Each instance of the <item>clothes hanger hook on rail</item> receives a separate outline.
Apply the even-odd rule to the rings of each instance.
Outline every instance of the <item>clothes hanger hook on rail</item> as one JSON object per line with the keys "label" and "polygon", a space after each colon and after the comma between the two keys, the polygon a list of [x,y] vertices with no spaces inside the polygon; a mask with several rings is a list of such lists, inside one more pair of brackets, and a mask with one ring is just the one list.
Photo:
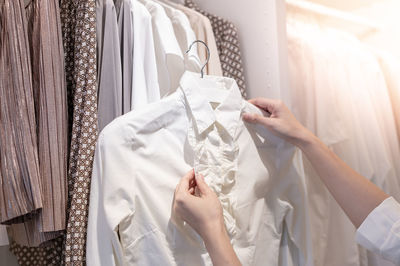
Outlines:
{"label": "clothes hanger hook on rail", "polygon": [[194,44],[199,42],[200,43],[204,44],[207,50],[207,59],[204,65],[202,66],[201,71],[201,78],[205,77],[204,76],[204,69],[207,65],[209,63],[210,57],[210,50],[206,43],[204,41],[200,40],[196,40],[191,44],[186,52],[186,53],[190,53],[189,52]]}

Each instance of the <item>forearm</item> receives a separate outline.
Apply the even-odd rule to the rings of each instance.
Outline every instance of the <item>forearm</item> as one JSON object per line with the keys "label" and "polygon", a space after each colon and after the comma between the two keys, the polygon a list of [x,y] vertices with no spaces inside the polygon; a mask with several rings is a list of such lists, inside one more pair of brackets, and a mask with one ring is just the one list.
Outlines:
{"label": "forearm", "polygon": [[358,228],[372,210],[376,208],[381,202],[389,196],[368,180],[353,170],[316,137],[312,133],[308,133],[299,141],[298,145],[306,156],[332,195],[345,212],[355,226]]}
{"label": "forearm", "polygon": [[231,244],[228,236],[225,229],[218,229],[214,228],[213,230],[210,230],[208,236],[204,236],[204,241],[208,252],[212,260],[214,266],[242,266]]}

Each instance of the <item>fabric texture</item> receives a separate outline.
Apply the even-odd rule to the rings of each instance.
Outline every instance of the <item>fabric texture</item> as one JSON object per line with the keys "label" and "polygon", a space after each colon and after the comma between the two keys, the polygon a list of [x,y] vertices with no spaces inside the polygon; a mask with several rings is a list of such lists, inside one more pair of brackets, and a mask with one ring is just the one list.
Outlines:
{"label": "fabric texture", "polygon": [[179,81],[185,69],[184,58],[174,32],[171,20],[170,20],[162,6],[155,2],[148,0],[139,0],[139,2],[143,4],[151,15],[155,50],[158,80],[160,91],[160,96],[163,97],[171,93],[177,89],[179,84]]}
{"label": "fabric texture", "polygon": [[113,0],[96,0],[96,18],[97,50],[98,90],[98,113],[99,131],[100,131],[115,118],[123,114],[123,89],[121,55],[121,46],[119,37],[117,17],[116,9]]}
{"label": "fabric texture", "polygon": [[115,0],[114,3],[117,17],[118,33],[120,48],[121,71],[122,75],[122,95],[121,93],[122,101],[122,115],[130,111],[131,111],[131,104],[133,80],[132,76],[133,66],[133,47],[134,37],[133,10],[132,6],[134,1],[128,0]]}
{"label": "fabric texture", "polygon": [[91,175],[94,152],[98,133],[97,122],[96,51],[96,0],[61,0],[61,13],[63,36],[66,55],[66,64],[67,86],[69,94],[69,114],[72,122],[68,178],[68,189],[69,193],[68,202],[68,215],[63,261],[67,265],[85,265],[85,251],[89,193]]}
{"label": "fabric texture", "polygon": [[38,153],[40,177],[40,183],[43,205],[42,209],[33,219],[22,224],[13,224],[10,229],[13,240],[17,243],[28,246],[37,246],[60,235],[65,228],[67,192],[67,164],[68,146],[67,94],[65,81],[64,58],[64,52],[62,40],[61,25],[58,1],[54,0],[44,0],[40,1],[32,1],[26,9],[28,24],[28,35],[30,46],[34,100],[38,142]]}
{"label": "fabric texture", "polygon": [[46,242],[46,247],[30,247],[19,245],[14,242],[11,243],[10,247],[10,251],[14,254],[17,259],[18,264],[21,266],[43,265],[50,266],[57,266],[62,265],[62,254],[63,240],[62,236],[57,238]]}
{"label": "fabric texture", "polygon": [[200,72],[201,68],[201,64],[196,46],[192,47],[188,52],[188,49],[192,43],[196,40],[196,35],[192,28],[189,20],[185,14],[181,11],[171,6],[166,3],[159,1],[155,1],[163,7],[173,26],[174,32],[182,53],[185,59],[185,70],[196,72]]}
{"label": "fabric texture", "polygon": [[[294,100],[292,108],[297,118],[351,167],[377,185],[389,194],[398,197],[400,188],[397,171],[398,146],[391,106],[382,72],[374,54],[352,35],[322,25],[318,20],[298,14],[290,14],[287,21],[290,94]],[[363,265],[374,266],[388,265],[376,256],[357,244],[354,238],[356,229],[321,181],[310,163],[305,158],[304,165],[307,180],[307,197],[309,202],[311,231],[313,240],[314,265],[334,266],[338,265],[355,266]]]}
{"label": "fabric texture", "polygon": [[36,123],[31,74],[31,62],[24,5],[22,0],[15,1],[4,0],[0,2],[0,26],[1,31],[0,48],[0,172],[0,223],[20,222],[29,219],[38,212],[43,205],[40,187],[40,180],[37,145]]}
{"label": "fabric texture", "polygon": [[125,0],[121,0],[116,2],[118,17],[119,36],[121,44],[121,53],[123,76],[123,91],[124,113],[160,99],[160,90],[158,82],[158,77],[155,52],[153,32],[152,31],[152,19],[150,14],[142,3],[137,1]]}
{"label": "fabric texture", "polygon": [[0,225],[0,247],[3,246],[9,245],[9,240],[6,228],[6,226],[2,225]]}
{"label": "fabric texture", "polygon": [[225,19],[211,14],[205,11],[200,9],[192,0],[185,0],[185,5],[199,12],[205,16],[210,20],[212,28],[214,32],[215,39],[217,46],[219,56],[221,63],[222,72],[223,76],[228,77],[235,79],[244,98],[247,98],[246,85],[245,81],[244,70],[240,48],[238,33],[238,31],[234,24]]}
{"label": "fabric texture", "polygon": [[94,150],[97,139],[97,98],[96,75],[96,7],[95,0],[76,1],[62,0],[60,6],[63,38],[65,50],[65,65],[68,97],[69,130],[71,138],[68,171],[68,196],[67,227],[65,236],[48,242],[46,247],[40,248],[29,248],[13,244],[10,248],[17,257],[20,265],[37,265],[37,262],[45,262],[45,265],[85,265],[85,251],[87,220],[88,198]]}
{"label": "fabric texture", "polygon": [[400,265],[400,204],[392,197],[385,200],[371,212],[358,229],[356,237],[358,243],[371,251],[380,255],[384,258],[396,264],[394,265]]}
{"label": "fabric texture", "polygon": [[[175,188],[181,177],[192,168],[206,177],[206,181],[217,194],[222,204],[225,223],[233,245],[243,265],[278,265],[281,239],[285,230],[294,244],[295,261],[302,265],[312,265],[311,244],[309,237],[307,206],[304,187],[304,179],[300,152],[291,145],[274,136],[263,127],[243,123],[241,116],[242,112],[255,112],[261,114],[260,110],[244,100],[234,80],[227,78],[208,76],[201,79],[198,73],[185,72],[181,80],[179,89],[173,94],[158,102],[127,114],[115,120],[101,132],[97,146],[91,188],[87,248],[87,265],[213,265],[200,236],[192,229],[170,213]],[[247,177],[251,171],[252,179]]]}

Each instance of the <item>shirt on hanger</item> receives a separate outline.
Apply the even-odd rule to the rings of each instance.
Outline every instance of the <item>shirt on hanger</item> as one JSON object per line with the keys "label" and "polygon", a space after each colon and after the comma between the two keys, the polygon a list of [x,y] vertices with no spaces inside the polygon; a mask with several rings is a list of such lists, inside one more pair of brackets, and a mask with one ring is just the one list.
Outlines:
{"label": "shirt on hanger", "polygon": [[158,79],[161,98],[176,90],[179,85],[179,81],[185,69],[184,58],[174,32],[172,24],[165,11],[161,5],[153,1],[147,0],[139,0],[145,6],[152,16],[152,24],[157,67]]}
{"label": "shirt on hanger", "polygon": [[184,13],[177,9],[172,7],[167,4],[160,1],[156,1],[163,6],[165,11],[167,15],[170,19],[172,23],[176,37],[181,49],[181,51],[185,58],[185,70],[196,72],[200,72],[202,66],[198,54],[198,52],[195,46],[187,53],[188,49],[192,43],[196,40],[196,36],[193,30],[187,17]]}
{"label": "shirt on hanger", "polygon": [[[210,51],[210,59],[204,70],[205,74],[217,76],[222,76],[222,69],[215,38],[211,24],[209,19],[203,15],[191,9],[168,0],[165,0],[168,4],[177,9],[183,12],[188,18],[190,22],[192,28],[196,35],[196,39],[204,41],[207,45]],[[201,63],[204,64],[207,60],[207,50],[205,46],[199,43],[197,45],[198,53]]]}
{"label": "shirt on hanger", "polygon": [[372,211],[357,230],[357,242],[368,249],[399,266],[400,262],[400,205],[394,198],[390,197],[385,200],[377,207]]}
{"label": "shirt on hanger", "polygon": [[241,118],[242,112],[255,112],[261,114],[260,110],[243,100],[237,85],[232,79],[207,76],[201,80],[198,74],[186,72],[181,80],[179,89],[167,98],[136,111],[127,114],[115,120],[102,132],[97,145],[91,189],[87,250],[87,265],[213,265],[200,237],[188,226],[171,214],[174,190],[181,177],[191,168],[204,175],[208,184],[217,194],[223,207],[224,220],[234,248],[243,265],[278,265],[278,257],[283,230],[287,230],[296,247],[298,265],[312,265],[312,259],[307,218],[307,204],[305,200],[304,180],[300,152],[288,143],[274,136],[263,127],[244,123]]}
{"label": "shirt on hanger", "polygon": [[122,79],[120,42],[119,40],[117,15],[113,0],[96,0],[96,20],[97,48],[98,90],[98,117],[99,129],[100,131],[109,123],[114,119],[122,114]]}

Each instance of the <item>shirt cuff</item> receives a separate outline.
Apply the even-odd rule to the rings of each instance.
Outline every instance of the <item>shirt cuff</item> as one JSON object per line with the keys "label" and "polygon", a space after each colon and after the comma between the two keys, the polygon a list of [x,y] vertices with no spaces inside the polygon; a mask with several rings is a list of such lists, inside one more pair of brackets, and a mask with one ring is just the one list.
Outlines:
{"label": "shirt cuff", "polygon": [[386,199],[377,207],[372,211],[358,229],[356,235],[356,239],[359,244],[371,251],[380,255],[384,258],[396,263],[399,263],[400,259],[400,205],[392,196]]}

